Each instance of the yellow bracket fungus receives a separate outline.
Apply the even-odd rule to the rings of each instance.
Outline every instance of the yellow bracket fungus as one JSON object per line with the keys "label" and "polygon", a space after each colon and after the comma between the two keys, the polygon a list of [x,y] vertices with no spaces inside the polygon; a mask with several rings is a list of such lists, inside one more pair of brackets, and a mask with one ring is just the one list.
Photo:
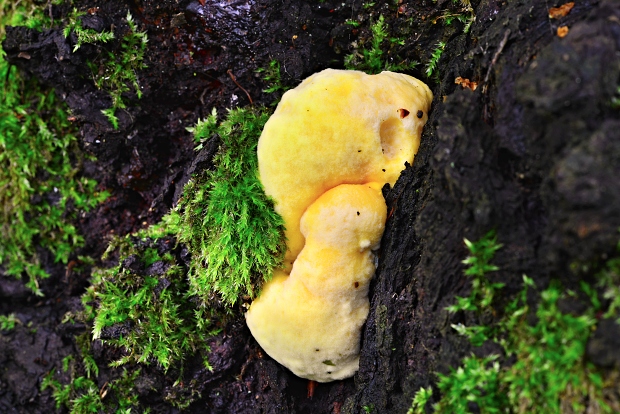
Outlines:
{"label": "yellow bracket fungus", "polygon": [[406,162],[412,163],[419,146],[422,129],[427,120],[432,94],[424,83],[407,75],[388,72],[372,75],[359,72],[327,69],[308,78],[296,88],[285,93],[275,112],[266,124],[258,144],[259,173],[265,192],[276,201],[276,210],[285,220],[287,243],[286,267],[275,272],[272,280],[266,283],[260,297],[254,301],[246,315],[247,323],[254,337],[267,353],[298,376],[321,382],[351,377],[358,369],[361,328],[369,311],[368,287],[375,270],[373,250],[378,248],[384,229],[387,209],[381,191],[383,184],[394,185]]}

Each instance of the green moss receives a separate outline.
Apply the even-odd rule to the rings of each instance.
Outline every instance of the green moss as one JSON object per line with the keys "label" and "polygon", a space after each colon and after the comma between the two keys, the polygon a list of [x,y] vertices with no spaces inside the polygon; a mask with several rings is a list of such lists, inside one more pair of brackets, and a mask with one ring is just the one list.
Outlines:
{"label": "green moss", "polygon": [[[190,289],[182,266],[171,252],[160,252],[159,246],[174,246],[174,239],[167,237],[157,240],[128,236],[115,239],[108,251],[118,250],[120,259],[118,265],[110,269],[95,271],[91,285],[82,299],[87,319],[93,322],[93,339],[102,339],[103,343],[124,349],[126,353],[110,365],[118,366],[131,362],[148,364],[155,361],[167,371],[175,362],[182,362],[185,358],[198,353],[203,353],[205,366],[209,367],[206,355],[209,349],[205,341],[218,331],[210,325],[211,312],[198,306],[191,300]],[[154,273],[146,270],[151,265],[159,266],[160,271]],[[111,333],[105,333],[107,327]]]}
{"label": "green moss", "polygon": [[[534,288],[534,282],[524,275],[524,288],[503,311],[504,316],[497,322],[489,326],[472,326],[452,325],[456,330],[477,346],[488,340],[496,342],[503,350],[503,356],[494,354],[484,357],[471,356],[464,358],[461,365],[447,374],[437,374],[437,389],[442,393],[432,408],[435,413],[465,413],[475,411],[483,413],[512,412],[544,413],[579,412],[594,409],[598,412],[609,413],[614,411],[610,402],[605,397],[607,387],[613,387],[613,381],[607,381],[608,374],[601,371],[585,360],[586,343],[596,324],[595,314],[600,311],[601,304],[595,291],[584,283],[582,289],[591,302],[589,308],[581,315],[560,312],[558,303],[562,298],[577,297],[577,293],[565,290],[556,281],[540,293],[540,300],[536,308],[531,308],[527,301],[528,290]],[[466,242],[471,255],[464,262],[469,266],[466,273],[473,277],[473,288],[469,298],[457,298],[457,304],[448,309],[452,311],[460,310],[482,312],[492,311],[493,296],[502,285],[489,283],[484,274],[498,269],[489,263],[499,246],[491,232],[477,243]],[[409,414],[423,413],[432,397],[433,391],[431,387],[419,389],[413,400]],[[536,322],[532,324],[527,321],[534,314]]]}
{"label": "green moss", "polygon": [[[369,38],[361,40],[355,44],[355,48],[352,54],[346,56],[344,60],[345,69],[351,69],[360,70],[370,74],[376,74],[382,71],[403,71],[411,69],[417,66],[418,62],[408,62],[405,60],[398,59],[396,48],[405,44],[405,39],[397,36],[390,36],[390,29],[386,22],[382,14],[374,23],[370,25],[370,34]],[[394,60],[401,61],[394,64]]]}
{"label": "green moss", "polygon": [[363,409],[365,413],[370,413],[368,414],[375,412],[375,408],[373,404],[368,404],[370,405],[365,405],[361,408]]}
{"label": "green moss", "polygon": [[137,411],[138,403],[138,397],[134,390],[134,382],[140,373],[139,369],[131,371],[124,370],[119,374],[112,373],[107,381],[101,386],[95,381],[99,374],[99,369],[92,356],[90,336],[87,332],[75,338],[81,359],[79,363],[72,354],[66,356],[62,361],[62,372],[68,373],[69,380],[66,385],[56,378],[60,372],[53,369],[46,375],[41,383],[41,392],[50,388],[58,410],[64,406],[71,414],[110,413],[123,414]]}
{"label": "green moss", "polygon": [[64,385],[54,378],[54,370],[50,372],[43,380],[41,384],[41,391],[51,389],[53,397],[56,403],[56,410],[65,407],[70,414],[87,414],[104,412],[108,413],[123,414],[141,412],[145,413],[149,411],[137,411],[138,403],[138,397],[134,390],[134,383],[141,370],[130,372],[124,369],[121,376],[106,383],[101,389],[95,381],[87,376],[76,376],[73,363],[69,363],[69,367],[63,371],[72,370],[70,383]]}
{"label": "green moss", "polygon": [[281,95],[285,92],[290,88],[282,84],[281,77],[280,63],[276,59],[270,61],[268,67],[264,68],[259,68],[256,72],[261,74],[263,79],[268,85],[267,89],[264,89],[263,92],[273,94],[275,94],[277,98],[274,102],[271,103],[271,106],[275,106],[279,102]]}
{"label": "green moss", "polygon": [[[157,224],[134,235],[114,239],[107,252],[116,252],[119,258],[117,266],[94,272],[92,285],[82,299],[84,306],[83,319],[93,322],[93,338],[125,350],[124,355],[111,364],[117,366],[130,362],[149,364],[155,362],[167,370],[174,365],[181,368],[185,358],[198,354],[202,355],[205,366],[209,368],[207,339],[216,334],[235,304],[242,298],[254,298],[264,281],[269,279],[274,268],[281,265],[285,249],[283,220],[273,211],[273,204],[265,195],[257,175],[256,147],[261,130],[269,115],[267,109],[251,109],[230,110],[226,118],[219,124],[215,112],[192,128],[198,148],[217,134],[223,143],[214,159],[215,170],[198,172],[187,184],[178,205]],[[183,261],[180,255],[181,249],[187,249],[190,255]],[[187,404],[197,397],[191,395],[182,397]],[[173,404],[185,404],[172,397]]]}
{"label": "green moss", "polygon": [[[93,79],[96,87],[109,92],[113,106],[102,111],[114,128],[118,130],[118,118],[116,114],[117,109],[126,109],[126,103],[122,95],[131,92],[132,88],[139,100],[142,95],[136,73],[147,66],[144,63],[144,56],[148,41],[146,32],[139,31],[137,25],[129,11],[126,16],[128,29],[122,36],[120,44],[120,50],[115,50],[100,54],[94,62],[87,62],[93,74]],[[85,13],[74,8],[62,32],[66,38],[74,33],[77,41],[73,48],[74,54],[83,44],[91,44],[106,43],[116,38],[114,32],[104,30],[100,32],[82,26],[81,18]]]}
{"label": "green moss", "polygon": [[[50,276],[41,265],[41,248],[51,252],[56,262],[67,263],[72,252],[84,243],[72,222],[80,212],[89,210],[107,197],[107,192],[97,192],[95,181],[80,176],[80,164],[83,158],[77,144],[76,128],[67,121],[69,114],[51,90],[43,88],[33,79],[27,80],[21,77],[16,68],[8,65],[4,58],[4,54],[0,49],[0,89],[4,98],[0,101],[0,236],[4,242],[0,246],[0,263],[6,274],[21,277],[25,275],[28,280],[27,285],[37,295],[44,294],[39,287],[39,280]],[[1,16],[0,25],[4,33],[4,25],[30,22],[35,27],[45,19],[35,17],[42,13],[29,2],[16,6],[3,1],[0,5],[2,11],[10,13]]]}
{"label": "green moss", "polygon": [[[131,92],[131,87],[139,100],[143,96],[137,78],[137,72],[146,67],[144,63],[144,56],[148,40],[146,32],[140,32],[130,12],[128,12],[126,18],[128,30],[122,37],[120,51],[110,51],[94,62],[89,62],[97,88],[105,90],[109,93],[112,100],[112,107],[102,110],[114,128],[118,130],[118,119],[116,115],[117,109],[126,109],[126,103],[122,95]],[[100,38],[105,32],[98,34]]]}
{"label": "green moss", "polygon": [[620,86],[618,86],[613,97],[612,98],[611,103],[611,107],[614,109],[620,109]]}
{"label": "green moss", "polygon": [[[24,26],[35,29],[41,29],[45,26],[51,26],[49,15],[45,12],[45,8],[36,2],[27,0],[20,1],[6,0],[0,0],[0,39],[5,39],[5,26]],[[50,3],[55,4],[62,0],[54,0]]]}
{"label": "green moss", "polygon": [[[456,297],[456,304],[447,307],[448,311],[452,313],[459,311],[474,311],[480,314],[491,314],[496,311],[492,307],[496,292],[505,284],[492,282],[487,278],[488,273],[498,270],[496,266],[490,263],[496,251],[503,246],[497,242],[495,231],[490,231],[478,241],[473,243],[466,239],[463,241],[471,254],[463,262],[467,267],[464,273],[471,278],[472,289],[468,297]],[[474,346],[479,346],[492,335],[492,328],[485,326],[473,326],[467,327],[459,324],[451,326],[461,334],[468,337]]]}
{"label": "green moss", "polygon": [[98,32],[93,29],[86,29],[82,27],[81,16],[86,14],[83,12],[79,12],[75,7],[68,18],[68,22],[62,32],[66,39],[72,33],[76,33],[77,41],[73,48],[73,52],[75,52],[84,44],[91,44],[100,42],[105,43],[115,38],[114,33],[110,31],[106,31]]}
{"label": "green moss", "polygon": [[17,323],[21,324],[21,321],[16,317],[14,313],[12,313],[8,315],[0,315],[0,331],[10,331],[14,329],[16,324]]}
{"label": "green moss", "polygon": [[264,193],[258,177],[258,164],[256,150],[258,139],[270,112],[264,109],[237,109],[229,111],[225,120],[217,124],[215,111],[207,120],[198,123],[193,130],[195,138],[201,145],[216,134],[222,141],[220,149],[213,161],[215,170],[201,172],[190,180],[178,205],[163,221],[165,231],[174,232],[179,241],[188,247],[192,256],[189,272],[191,292],[207,304],[215,294],[227,305],[232,306],[243,296],[254,298],[263,282],[269,279],[274,268],[281,266],[285,250],[284,225],[282,218],[274,211],[273,203]]}
{"label": "green moss", "polygon": [[617,318],[617,323],[620,323],[620,243],[617,244],[616,251],[618,256],[610,259],[606,262],[602,270],[596,274],[597,283],[597,287],[603,291],[603,298],[609,302],[609,305],[605,314],[604,315],[605,318]]}
{"label": "green moss", "polygon": [[475,21],[475,13],[472,7],[470,0],[453,0],[451,10],[444,10],[441,15],[433,20],[433,25],[439,21],[443,21],[446,26],[450,26],[453,22],[457,21],[463,24],[463,33],[468,33],[472,25]]}
{"label": "green moss", "polygon": [[431,54],[431,56],[426,66],[426,70],[425,72],[426,76],[430,78],[435,73],[437,80],[439,76],[437,69],[438,63],[444,51],[447,44],[443,41],[438,42],[436,47]]}

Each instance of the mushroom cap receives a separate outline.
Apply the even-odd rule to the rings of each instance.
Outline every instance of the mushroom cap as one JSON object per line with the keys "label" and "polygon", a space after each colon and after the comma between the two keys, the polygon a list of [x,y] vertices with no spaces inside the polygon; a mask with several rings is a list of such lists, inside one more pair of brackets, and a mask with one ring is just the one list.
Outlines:
{"label": "mushroom cap", "polygon": [[386,72],[375,75],[368,75],[362,72],[327,69],[309,77],[297,87],[285,93],[276,110],[264,127],[258,146],[259,174],[266,193],[276,201],[275,209],[285,220],[287,243],[286,270],[288,271],[304,245],[304,239],[300,229],[300,217],[312,203],[328,190],[344,183],[357,184],[376,182],[394,184],[406,162],[412,163],[420,143],[421,131],[427,120],[432,94],[424,83],[408,75]]}
{"label": "mushroom cap", "polygon": [[388,72],[370,76],[362,72],[327,69],[308,78],[296,88],[285,93],[275,112],[266,124],[258,144],[259,175],[266,193],[274,199],[276,211],[284,218],[288,248],[285,267],[276,271],[246,314],[247,324],[256,340],[269,355],[300,377],[325,382],[350,377],[358,370],[361,329],[369,312],[368,287],[375,270],[374,249],[378,248],[384,229],[387,209],[381,191],[383,184],[394,185],[406,162],[412,163],[419,146],[422,129],[427,120],[432,94],[425,84],[407,75]]}

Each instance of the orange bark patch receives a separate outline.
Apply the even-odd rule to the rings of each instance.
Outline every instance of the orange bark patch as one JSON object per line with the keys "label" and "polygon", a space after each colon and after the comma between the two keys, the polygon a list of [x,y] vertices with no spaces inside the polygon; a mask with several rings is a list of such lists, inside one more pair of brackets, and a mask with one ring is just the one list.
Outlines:
{"label": "orange bark patch", "polygon": [[475,91],[478,86],[478,82],[472,81],[468,79],[463,78],[459,76],[460,77],[455,78],[455,84],[460,85],[464,88],[467,88],[473,91]]}
{"label": "orange bark patch", "polygon": [[549,9],[549,18],[554,19],[559,19],[566,16],[572,9],[573,8],[575,3],[574,2],[570,2],[562,5],[556,8],[553,8]]}

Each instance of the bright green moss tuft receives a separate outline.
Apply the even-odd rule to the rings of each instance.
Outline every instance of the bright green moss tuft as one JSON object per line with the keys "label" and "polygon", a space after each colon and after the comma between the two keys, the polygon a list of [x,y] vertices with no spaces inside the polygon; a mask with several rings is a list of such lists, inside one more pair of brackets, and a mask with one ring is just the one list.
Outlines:
{"label": "bright green moss tuft", "polygon": [[87,376],[79,376],[72,370],[70,383],[65,385],[54,378],[54,370],[50,372],[43,380],[41,384],[41,390],[51,389],[57,410],[64,406],[70,414],[86,414],[103,412],[107,413],[124,414],[137,412],[138,398],[134,388],[134,383],[140,372],[139,368],[131,373],[124,370],[120,377],[106,383],[101,389],[95,381]]}
{"label": "bright green moss tuft", "polygon": [[[16,68],[8,65],[0,48],[0,149],[0,264],[6,274],[18,277],[26,276],[28,287],[37,295],[43,294],[39,286],[39,280],[50,276],[41,265],[41,249],[51,252],[56,262],[67,263],[72,252],[84,242],[72,222],[80,211],[88,211],[108,196],[107,192],[97,192],[95,180],[80,176],[79,166],[83,157],[77,145],[76,128],[67,121],[68,113],[52,91],[42,88],[33,79],[27,80],[22,78]],[[34,17],[28,20],[23,16],[38,16],[36,7],[25,3],[18,7],[2,1],[0,5],[0,33],[4,33],[4,24],[29,23],[38,24]]]}
{"label": "bright green moss tuft", "polygon": [[183,196],[174,211],[163,220],[164,229],[176,235],[179,241],[188,247],[192,256],[189,274],[191,292],[207,304],[215,294],[227,305],[233,305],[243,296],[255,297],[261,284],[270,278],[273,269],[281,265],[286,248],[283,234],[284,230],[283,220],[274,210],[272,201],[265,195],[258,177],[258,164],[256,150],[261,131],[270,114],[267,109],[231,109],[224,121],[217,125],[215,111],[207,120],[199,122],[192,130],[200,146],[214,135],[219,136],[222,141],[220,149],[213,161],[215,169],[197,174],[185,187]]}
{"label": "bright green moss tuft", "polygon": [[[112,125],[114,129],[118,129],[118,118],[115,111],[127,108],[123,94],[131,92],[132,88],[139,100],[143,95],[138,81],[137,72],[145,67],[144,58],[148,41],[146,32],[139,31],[137,24],[129,11],[126,16],[126,21],[129,29],[122,37],[120,50],[104,54],[94,62],[87,62],[93,74],[95,86],[108,92],[112,101],[112,106],[102,111]],[[110,32],[97,33],[90,29],[82,29],[79,20],[75,30],[79,41],[74,47],[74,53],[83,43],[106,42],[114,38],[114,34]],[[65,37],[70,30],[68,25],[65,29]]]}
{"label": "bright green moss tuft", "polygon": [[[215,169],[200,172],[186,185],[179,204],[157,224],[135,235],[115,239],[107,251],[119,254],[118,264],[110,269],[97,271],[93,277],[92,285],[83,297],[85,319],[93,322],[93,338],[126,350],[125,354],[112,364],[116,366],[129,362],[147,363],[156,362],[166,370],[191,355],[202,354],[205,365],[209,368],[207,339],[216,334],[235,304],[245,297],[254,297],[264,281],[269,279],[274,268],[281,265],[285,249],[283,221],[273,210],[273,204],[265,195],[257,176],[256,146],[263,126],[269,115],[267,109],[231,109],[224,121],[218,124],[215,112],[192,129],[199,147],[216,135],[222,140],[220,149],[213,161]],[[181,251],[185,248],[190,252],[181,259]]]}
{"label": "bright green moss tuft", "polygon": [[345,57],[344,64],[346,69],[356,70],[360,70],[370,74],[376,74],[382,71],[403,71],[412,69],[416,67],[418,62],[412,61],[408,63],[404,60],[399,63],[393,63],[397,58],[396,47],[405,45],[405,39],[398,37],[390,36],[389,25],[388,27],[382,14],[370,27],[371,36],[364,41],[360,41],[359,45],[355,43],[355,49],[353,53]]}
{"label": "bright green moss tuft", "polygon": [[281,70],[279,61],[274,59],[270,61],[267,67],[257,69],[256,72],[262,74],[262,78],[268,86],[263,92],[273,94],[277,98],[269,106],[276,106],[279,102],[282,96],[290,87],[283,85],[281,78]]}
{"label": "bright green moss tuft", "polygon": [[10,331],[14,329],[16,324],[21,324],[21,321],[16,317],[14,313],[12,313],[8,315],[0,315],[0,331]]}
{"label": "bright green moss tuft", "polygon": [[[468,338],[475,347],[486,341],[493,341],[502,347],[503,355],[493,354],[483,357],[471,356],[464,358],[460,366],[446,374],[437,374],[440,396],[432,406],[434,413],[462,413],[475,412],[488,413],[511,412],[544,413],[577,412],[595,412],[608,413],[617,412],[617,402],[606,398],[615,385],[613,375],[602,371],[586,361],[585,352],[588,339],[597,322],[595,314],[602,309],[596,291],[583,282],[582,289],[591,302],[590,307],[581,315],[561,312],[558,306],[560,299],[579,296],[562,288],[559,283],[554,282],[546,289],[540,292],[540,301],[534,310],[527,303],[528,290],[535,286],[531,278],[523,276],[524,288],[503,311],[504,315],[499,321],[488,326],[475,326],[451,325],[455,330]],[[493,297],[503,285],[490,283],[484,274],[498,269],[490,263],[496,250],[500,248],[493,233],[489,233],[478,242],[465,242],[471,254],[464,262],[468,267],[465,273],[473,278],[472,292],[468,298],[457,298],[457,304],[449,307],[449,311],[473,311],[480,313],[492,311]],[[426,413],[426,407],[433,397],[433,389],[429,387],[417,391],[408,414]],[[612,258],[605,267],[606,272],[612,272],[616,262]],[[534,323],[530,323],[532,315],[536,316]]]}
{"label": "bright green moss tuft", "polygon": [[[210,324],[211,311],[196,305],[191,299],[188,284],[183,267],[169,250],[175,244],[173,239],[168,237],[157,240],[128,236],[115,239],[108,251],[118,250],[120,259],[118,265],[110,269],[97,271],[93,277],[92,285],[82,299],[87,319],[93,321],[93,339],[102,339],[104,343],[125,349],[127,353],[111,365],[118,366],[129,362],[148,363],[156,362],[166,370],[174,363],[201,351],[208,351],[206,340],[218,332]],[[205,355],[205,366],[209,366]]]}
{"label": "bright green moss tuft", "polygon": [[90,44],[98,42],[101,42],[105,43],[115,38],[113,31],[103,31],[100,33],[92,29],[86,29],[82,27],[82,23],[80,17],[85,15],[87,13],[79,12],[75,7],[69,17],[68,22],[62,32],[66,39],[73,31],[77,38],[77,42],[73,48],[73,52],[75,52],[84,44]]}

